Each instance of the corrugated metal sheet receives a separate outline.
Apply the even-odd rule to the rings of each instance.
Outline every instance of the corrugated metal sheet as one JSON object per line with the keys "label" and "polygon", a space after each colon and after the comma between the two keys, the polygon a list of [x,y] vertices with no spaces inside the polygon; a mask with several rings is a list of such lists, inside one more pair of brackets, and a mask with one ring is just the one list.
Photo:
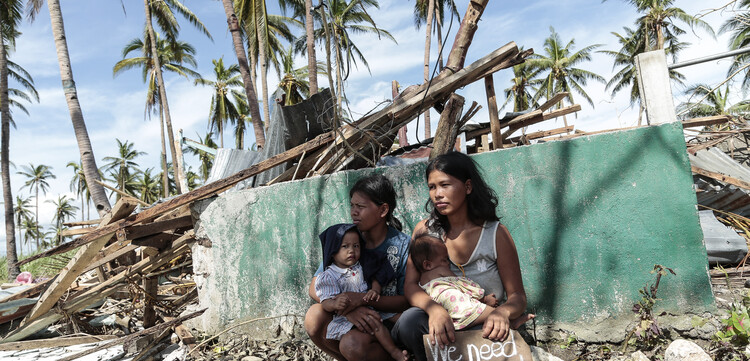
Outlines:
{"label": "corrugated metal sheet", "polygon": [[[698,189],[697,196],[698,204],[713,208],[731,212],[739,214],[743,216],[750,216],[750,191],[712,179],[699,176],[695,176],[696,179],[695,184]],[[710,149],[698,151],[695,155],[689,154],[689,158],[692,165],[709,171],[724,174],[750,183],[750,168],[739,163],[717,148]]]}

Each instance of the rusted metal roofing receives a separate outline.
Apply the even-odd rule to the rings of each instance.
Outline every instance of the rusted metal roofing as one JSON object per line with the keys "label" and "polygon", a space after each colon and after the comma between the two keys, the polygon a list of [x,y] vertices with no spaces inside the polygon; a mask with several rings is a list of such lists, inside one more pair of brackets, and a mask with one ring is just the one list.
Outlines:
{"label": "rusted metal roofing", "polygon": [[[697,198],[698,204],[713,208],[731,212],[746,216],[750,216],[750,191],[709,178],[696,175],[694,177],[697,190]],[[692,165],[713,172],[719,173],[739,179],[750,183],[750,169],[734,160],[729,156],[717,148],[709,148],[711,149],[697,151],[695,155],[689,154],[689,158]]]}

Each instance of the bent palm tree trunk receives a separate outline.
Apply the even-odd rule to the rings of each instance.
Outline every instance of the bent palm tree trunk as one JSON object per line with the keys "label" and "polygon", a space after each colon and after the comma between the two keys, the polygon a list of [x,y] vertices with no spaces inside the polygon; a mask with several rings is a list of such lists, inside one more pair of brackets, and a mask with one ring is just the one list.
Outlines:
{"label": "bent palm tree trunk", "polygon": [[248,105],[252,119],[253,127],[256,140],[256,144],[258,148],[263,148],[265,144],[265,138],[257,96],[252,78],[250,74],[249,65],[244,46],[242,42],[238,20],[234,11],[232,0],[222,0],[227,19],[228,26],[231,33],[235,52],[237,57],[241,75],[242,77],[246,95],[248,100]]}
{"label": "bent palm tree trunk", "polygon": [[99,216],[103,216],[112,208],[101,184],[96,182],[101,180],[99,174],[91,144],[77,94],[72,72],[65,34],[63,20],[59,0],[47,0],[52,28],[63,88],[70,114],[81,158],[81,163],[91,196]]}
{"label": "bent palm tree trunk", "polygon": [[5,50],[3,35],[0,32],[0,107],[2,120],[1,131],[1,143],[0,166],[2,173],[2,184],[4,204],[6,240],[6,249],[8,276],[8,280],[13,280],[20,272],[20,268],[16,264],[18,260],[16,249],[14,222],[13,200],[11,190],[9,163],[9,144],[10,122],[8,72],[7,54]]}

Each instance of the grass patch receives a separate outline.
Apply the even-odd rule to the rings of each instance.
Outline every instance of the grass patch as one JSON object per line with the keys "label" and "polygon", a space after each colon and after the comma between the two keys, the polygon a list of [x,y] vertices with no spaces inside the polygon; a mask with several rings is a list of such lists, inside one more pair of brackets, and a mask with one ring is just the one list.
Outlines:
{"label": "grass patch", "polygon": [[[35,279],[41,277],[51,277],[59,273],[60,271],[76,253],[77,249],[76,249],[60,254],[35,260],[21,266],[21,272],[30,272]],[[0,281],[13,281],[8,279],[8,275],[7,258],[3,256],[0,260]],[[19,259],[22,260],[42,252],[44,251],[40,251],[29,255],[25,255]]]}

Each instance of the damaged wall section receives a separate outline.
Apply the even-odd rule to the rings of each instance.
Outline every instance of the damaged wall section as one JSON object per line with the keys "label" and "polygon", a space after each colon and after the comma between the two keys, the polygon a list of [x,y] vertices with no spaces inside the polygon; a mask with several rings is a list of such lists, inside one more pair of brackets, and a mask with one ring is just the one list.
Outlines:
{"label": "damaged wall section", "polygon": [[[490,152],[474,156],[500,200],[498,212],[516,241],[531,311],[536,313],[540,323],[592,322],[609,318],[632,319],[631,306],[640,298],[638,289],[653,281],[652,269],[656,263],[674,269],[677,275],[664,278],[659,287],[659,307],[677,313],[699,313],[714,308],[689,165],[681,124],[674,123]],[[425,217],[424,204],[428,196],[423,174],[425,163],[403,166],[351,171],[226,194],[199,204],[194,209],[200,216],[198,236],[208,238],[212,246],[194,245],[195,277],[199,287],[200,308],[209,307],[199,326],[209,332],[219,332],[229,323],[252,318],[293,314],[303,316],[310,302],[307,292],[309,281],[321,258],[317,234],[331,224],[348,221],[348,189],[362,176],[371,172],[383,172],[393,180],[399,197],[396,215],[404,223],[408,234],[418,220]],[[259,330],[268,330],[266,325],[257,325]]]}

